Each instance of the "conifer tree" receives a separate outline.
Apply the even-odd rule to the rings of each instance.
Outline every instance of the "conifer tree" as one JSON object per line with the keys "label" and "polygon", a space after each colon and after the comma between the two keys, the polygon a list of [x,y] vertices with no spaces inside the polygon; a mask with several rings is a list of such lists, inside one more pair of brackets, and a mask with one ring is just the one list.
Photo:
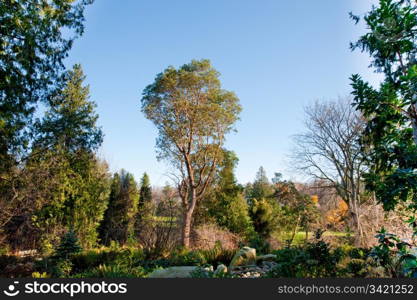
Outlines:
{"label": "conifer tree", "polygon": [[111,241],[115,241],[121,244],[125,244],[132,235],[134,228],[139,196],[137,185],[132,174],[129,173],[122,169],[119,173],[115,173],[112,180],[108,206],[105,213],[103,221],[100,228],[100,235],[102,243],[108,245]]}
{"label": "conifer tree", "polygon": [[36,163],[48,159],[55,159],[60,155],[62,162],[62,169],[50,175],[50,180],[59,180],[60,184],[56,184],[56,189],[50,191],[51,195],[48,202],[44,204],[37,214],[37,221],[40,227],[46,227],[50,224],[71,228],[75,231],[82,245],[86,247],[93,246],[97,239],[97,228],[102,218],[107,204],[108,184],[107,165],[96,157],[95,152],[101,144],[103,139],[102,131],[96,124],[98,117],[95,111],[95,103],[89,100],[89,87],[83,84],[85,77],[80,65],[75,65],[73,69],[67,73],[65,84],[61,93],[54,98],[45,114],[45,118],[37,124],[37,134],[30,160]]}

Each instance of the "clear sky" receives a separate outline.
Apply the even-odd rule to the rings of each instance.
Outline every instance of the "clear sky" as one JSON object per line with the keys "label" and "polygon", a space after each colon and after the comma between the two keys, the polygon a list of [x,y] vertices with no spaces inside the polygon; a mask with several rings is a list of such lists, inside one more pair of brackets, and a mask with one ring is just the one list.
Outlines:
{"label": "clear sky", "polygon": [[100,154],[109,162],[112,171],[123,168],[133,173],[138,180],[145,170],[150,176],[153,185],[162,185],[169,179],[164,175],[169,168],[162,162],[157,162],[155,156],[155,140],[157,133],[152,123],[146,119],[140,111],[140,99],[143,88],[154,81],[155,75],[170,65],[177,67],[194,59],[208,58],[220,73],[223,88],[234,91],[240,99],[243,109],[240,120],[236,125],[238,132],[228,136],[226,146],[237,153],[240,161],[236,171],[237,178],[242,184],[252,180],[257,170],[262,164],[270,177],[276,172],[282,172],[285,178],[298,178],[288,169],[288,156],[292,148],[291,136],[303,130],[303,106],[316,99],[330,99],[350,94],[349,76],[354,73],[360,73],[367,79],[377,83],[377,76],[367,69],[369,58],[364,54],[349,51],[349,42],[357,39],[364,30],[363,26],[355,26],[348,16],[349,11],[361,14],[370,9],[372,0],[153,0],[98,0],[86,10],[86,30],[84,36],[76,41],[67,61],[68,67],[77,62],[82,64],[91,88],[91,98],[98,104],[99,125],[103,127],[105,138]]}

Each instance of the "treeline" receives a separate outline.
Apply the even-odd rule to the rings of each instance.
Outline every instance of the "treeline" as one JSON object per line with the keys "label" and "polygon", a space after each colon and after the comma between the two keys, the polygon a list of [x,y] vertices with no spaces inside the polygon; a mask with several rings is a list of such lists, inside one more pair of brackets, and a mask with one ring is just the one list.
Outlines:
{"label": "treeline", "polygon": [[[367,233],[376,231],[375,225],[393,224],[398,215],[388,221],[379,208],[409,216],[408,223],[416,232],[417,108],[416,99],[417,81],[416,46],[417,8],[411,0],[383,0],[363,17],[369,31],[350,47],[370,53],[373,67],[384,76],[379,87],[373,87],[358,75],[351,76],[352,99],[316,103],[306,109],[306,131],[295,138],[293,165],[313,180],[303,185],[283,180],[277,173],[271,183],[261,167],[253,183],[243,186],[237,183],[234,172],[238,159],[235,154],[224,147],[227,135],[234,130],[242,108],[235,93],[222,88],[218,73],[208,60],[194,60],[177,68],[167,67],[142,91],[141,110],[158,130],[157,155],[173,167],[173,187],[167,186],[158,193],[152,191],[146,173],[139,185],[130,173],[123,170],[111,176],[106,163],[96,154],[103,141],[103,132],[97,124],[98,117],[80,64],[66,70],[64,62],[75,39],[83,33],[84,10],[91,0],[49,2],[38,0],[20,0],[1,2],[0,89],[0,246],[14,249],[37,249],[45,253],[50,252],[66,232],[75,233],[81,245],[86,248],[114,243],[123,244],[133,243],[147,249],[150,255],[159,254],[179,244],[186,248],[192,247],[199,225],[213,224],[253,246],[265,248],[278,233],[291,245],[299,230],[305,231],[305,240],[315,227],[353,231],[358,245],[370,239]],[[359,23],[360,17],[351,15],[352,19]],[[330,197],[334,205],[329,207]]]}

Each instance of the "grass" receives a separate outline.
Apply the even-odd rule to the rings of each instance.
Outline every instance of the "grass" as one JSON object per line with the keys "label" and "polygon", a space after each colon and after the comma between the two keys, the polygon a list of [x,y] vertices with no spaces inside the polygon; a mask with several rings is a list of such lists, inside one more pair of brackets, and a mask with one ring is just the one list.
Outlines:
{"label": "grass", "polygon": [[[323,237],[345,237],[352,236],[352,234],[351,233],[343,232],[331,231],[328,231],[324,232]],[[294,239],[292,243],[292,245],[300,245],[304,243],[306,234],[305,232],[300,231],[295,234]],[[284,241],[289,239],[291,237],[291,233],[287,232],[285,233],[278,233],[274,236],[279,240]],[[310,232],[309,231],[308,236],[309,239],[313,237],[314,236],[314,232]]]}

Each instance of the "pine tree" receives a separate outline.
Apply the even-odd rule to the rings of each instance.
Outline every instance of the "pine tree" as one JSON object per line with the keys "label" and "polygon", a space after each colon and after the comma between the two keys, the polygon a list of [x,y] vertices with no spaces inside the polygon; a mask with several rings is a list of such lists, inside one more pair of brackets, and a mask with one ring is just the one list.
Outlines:
{"label": "pine tree", "polygon": [[126,243],[133,233],[135,222],[135,218],[137,211],[138,201],[139,197],[137,185],[132,174],[129,173],[122,169],[119,173],[115,173],[112,180],[108,206],[105,213],[103,221],[100,227],[100,236],[102,243],[108,245],[111,241],[115,241],[122,245]]}
{"label": "pine tree", "polygon": [[67,75],[65,84],[60,95],[56,96],[51,102],[43,120],[37,124],[37,136],[31,156],[33,161],[41,162],[46,159],[56,160],[58,155],[63,162],[62,169],[56,170],[54,174],[48,174],[48,179],[53,181],[60,180],[60,184],[56,184],[56,189],[50,191],[49,201],[43,205],[37,214],[38,225],[42,231],[52,223],[56,225],[71,228],[76,232],[81,243],[85,247],[91,247],[97,242],[97,228],[102,218],[107,204],[108,186],[108,180],[107,165],[96,157],[95,152],[102,142],[103,136],[101,129],[96,125],[98,116],[95,112],[95,103],[89,100],[89,87],[82,84],[85,79],[81,65],[76,65]]}
{"label": "pine tree", "polygon": [[258,171],[256,175],[255,180],[253,184],[249,185],[246,191],[246,196],[248,200],[249,203],[251,204],[254,199],[258,200],[270,198],[273,194],[274,190],[267,177],[265,169],[261,166]]}
{"label": "pine tree", "polygon": [[79,242],[77,236],[73,230],[69,230],[61,239],[61,241],[55,252],[55,258],[62,259],[68,259],[74,254],[80,253],[82,251],[82,247],[79,244]]}
{"label": "pine tree", "polygon": [[140,183],[141,187],[140,189],[139,204],[139,212],[147,203],[151,203],[152,201],[152,188],[151,188],[149,176],[148,177],[147,173],[144,173]]}
{"label": "pine tree", "polygon": [[249,215],[249,207],[243,195],[243,187],[237,183],[234,172],[238,159],[234,152],[224,150],[224,158],[217,176],[214,191],[211,193],[207,203],[203,204],[206,208],[208,216],[213,218],[217,224],[226,228],[232,232],[246,236],[250,234],[253,228]]}

